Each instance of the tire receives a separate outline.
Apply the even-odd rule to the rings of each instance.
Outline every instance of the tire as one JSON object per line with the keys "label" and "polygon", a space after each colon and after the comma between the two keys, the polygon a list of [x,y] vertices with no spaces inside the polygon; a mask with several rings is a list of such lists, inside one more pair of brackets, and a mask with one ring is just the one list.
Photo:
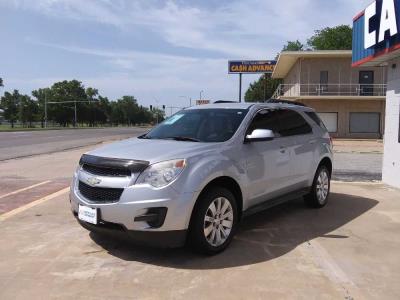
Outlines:
{"label": "tire", "polygon": [[220,187],[215,187],[207,191],[199,197],[195,206],[192,216],[189,229],[189,244],[194,251],[204,254],[210,255],[214,255],[223,251],[231,242],[236,231],[238,220],[238,216],[236,200],[233,194],[227,189]]}
{"label": "tire", "polygon": [[327,204],[330,191],[330,172],[326,166],[323,165],[318,168],[314,178],[310,193],[304,197],[305,203],[309,206],[315,208],[322,208]]}

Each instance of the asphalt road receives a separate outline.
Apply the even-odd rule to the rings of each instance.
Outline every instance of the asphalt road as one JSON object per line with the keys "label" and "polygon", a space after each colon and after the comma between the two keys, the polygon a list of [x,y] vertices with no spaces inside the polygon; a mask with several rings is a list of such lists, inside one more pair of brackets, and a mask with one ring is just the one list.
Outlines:
{"label": "asphalt road", "polygon": [[383,154],[379,153],[339,153],[335,152],[334,155],[334,169],[332,177],[335,180],[352,182],[350,181],[378,181],[382,179],[382,166]]}
{"label": "asphalt road", "polygon": [[140,135],[148,130],[145,128],[131,127],[129,128],[115,128],[93,129],[76,129],[37,131],[15,132],[0,132],[0,161],[17,158],[25,157],[33,155],[56,152],[99,143],[106,141],[110,141],[123,139]]}
{"label": "asphalt road", "polygon": [[[34,131],[20,132],[0,132],[0,161],[30,156],[40,154],[52,153],[96,144],[109,141],[118,140],[140,135],[148,130],[145,128],[132,127],[128,128],[115,128],[93,129]],[[333,179],[344,181],[362,181],[381,180],[382,174],[382,153],[361,153],[352,151],[353,146],[341,149],[334,154],[334,166]]]}

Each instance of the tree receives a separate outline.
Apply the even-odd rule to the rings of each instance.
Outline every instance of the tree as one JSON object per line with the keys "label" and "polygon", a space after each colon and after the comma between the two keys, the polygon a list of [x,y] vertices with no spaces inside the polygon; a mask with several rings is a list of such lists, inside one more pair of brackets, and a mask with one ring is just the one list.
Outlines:
{"label": "tree", "polygon": [[0,78],[0,87],[4,87],[4,83],[2,78]]}
{"label": "tree", "polygon": [[11,123],[11,127],[14,128],[14,124],[18,119],[19,107],[18,109],[21,96],[18,91],[19,90],[14,90],[12,94],[8,92],[5,92],[3,97],[1,99],[1,106],[3,107],[4,111],[4,118],[10,122]]}
{"label": "tree", "polygon": [[97,89],[89,87],[89,88],[86,89],[86,93],[88,101],[89,101],[88,105],[87,109],[88,107],[89,112],[88,112],[86,120],[88,120],[90,126],[94,126],[94,125],[96,121],[96,116],[95,118],[96,112],[94,106],[98,99],[95,97],[99,95],[99,94]]}
{"label": "tree", "polygon": [[328,27],[320,30],[316,30],[314,35],[309,39],[308,38],[307,44],[314,50],[352,50],[352,28],[347,25],[340,25],[335,27],[330,28]]}
{"label": "tree", "polygon": [[28,95],[21,95],[19,103],[19,120],[25,127],[28,122],[30,128],[31,126],[32,128],[32,122],[36,120],[38,116],[38,103],[30,98]]}
{"label": "tree", "polygon": [[298,40],[294,41],[287,41],[287,44],[283,47],[282,51],[303,51],[304,49],[304,45]]}
{"label": "tree", "polygon": [[[50,88],[40,88],[42,89],[34,90],[32,92],[32,96],[35,97],[38,105],[38,109],[37,116],[41,123],[41,127],[44,128],[45,114],[45,108],[46,96],[49,95],[50,95]],[[47,101],[49,101],[48,98]]]}
{"label": "tree", "polygon": [[270,99],[273,94],[281,82],[281,80],[277,79],[272,79],[270,74],[264,74],[256,81],[251,84],[245,94],[245,101],[248,102],[255,102]]}
{"label": "tree", "polygon": [[47,102],[60,102],[59,104],[53,103],[48,105],[48,118],[58,123],[64,127],[71,123],[73,123],[76,127],[75,120],[74,111],[74,107],[76,104],[78,114],[77,119],[80,120],[84,117],[86,113],[84,109],[86,103],[81,103],[87,101],[87,96],[84,87],[80,81],[74,80],[69,81],[65,80],[63,81],[54,83],[50,89],[47,95]]}

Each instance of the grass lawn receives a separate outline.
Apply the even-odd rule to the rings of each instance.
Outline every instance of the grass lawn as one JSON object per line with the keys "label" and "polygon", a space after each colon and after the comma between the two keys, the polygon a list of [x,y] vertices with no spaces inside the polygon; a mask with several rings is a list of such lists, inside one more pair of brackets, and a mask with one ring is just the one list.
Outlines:
{"label": "grass lawn", "polygon": [[[7,124],[0,124],[0,132],[9,132],[28,131],[32,131],[53,130],[65,130],[72,129],[70,130],[77,129],[97,129],[117,127],[126,128],[129,126],[100,126],[96,127],[80,126],[75,128],[71,126],[69,127],[49,126],[46,128],[41,128],[39,124],[38,126],[32,128],[24,127],[18,124],[13,127],[15,128],[11,128],[11,126]],[[135,127],[146,128],[150,128],[154,126],[150,125],[135,125],[137,126],[132,126]]]}
{"label": "grass lawn", "polygon": [[75,128],[71,126],[72,127],[62,127],[56,126],[58,127],[52,127],[50,126],[46,128],[42,128],[39,126],[38,126],[31,128],[27,127],[23,127],[20,125],[15,125],[12,129],[10,125],[0,124],[0,132],[5,132],[24,131],[31,131],[50,130],[56,130],[75,129],[94,129],[105,128],[103,127],[89,127],[83,126],[85,127],[79,127]]}

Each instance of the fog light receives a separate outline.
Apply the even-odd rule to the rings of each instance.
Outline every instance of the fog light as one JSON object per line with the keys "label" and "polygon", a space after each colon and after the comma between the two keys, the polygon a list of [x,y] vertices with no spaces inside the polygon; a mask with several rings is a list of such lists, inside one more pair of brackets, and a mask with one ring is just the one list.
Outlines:
{"label": "fog light", "polygon": [[143,221],[149,223],[147,224],[153,228],[158,228],[162,226],[165,220],[165,219],[167,212],[167,208],[165,207],[155,207],[153,208],[149,208],[146,213],[141,215],[134,218],[134,221],[137,222]]}

